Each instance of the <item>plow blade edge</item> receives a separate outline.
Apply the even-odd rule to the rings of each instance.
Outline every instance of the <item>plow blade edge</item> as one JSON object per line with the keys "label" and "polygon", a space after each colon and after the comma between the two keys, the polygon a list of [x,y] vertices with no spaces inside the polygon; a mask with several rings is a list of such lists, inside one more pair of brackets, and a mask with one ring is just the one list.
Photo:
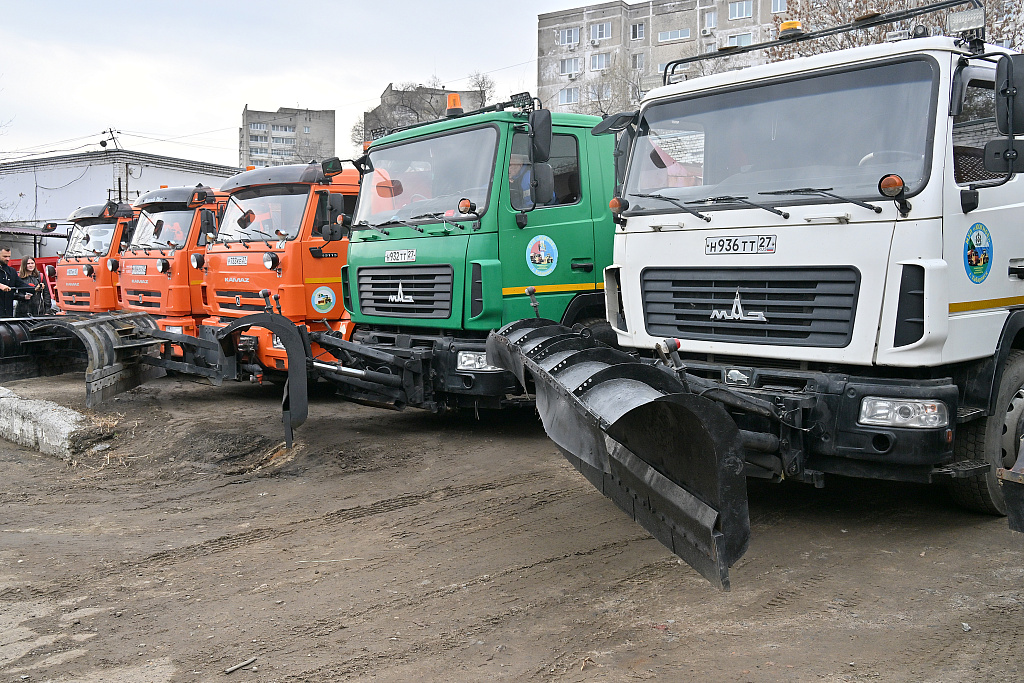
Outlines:
{"label": "plow blade edge", "polygon": [[577,332],[548,320],[528,319],[507,326],[488,337],[488,363],[514,372],[525,387],[528,374],[535,385],[536,401],[546,432],[568,459],[589,481],[668,548],[719,588],[729,589],[729,568],[745,553],[749,539],[749,522],[741,436],[736,424],[720,404],[692,393],[674,375],[591,339],[586,331]]}

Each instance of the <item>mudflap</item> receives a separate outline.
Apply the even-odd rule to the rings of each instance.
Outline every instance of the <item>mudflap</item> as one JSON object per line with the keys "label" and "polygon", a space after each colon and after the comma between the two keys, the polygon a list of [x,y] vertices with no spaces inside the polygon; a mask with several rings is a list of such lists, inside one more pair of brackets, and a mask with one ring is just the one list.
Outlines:
{"label": "mudflap", "polygon": [[534,380],[537,407],[546,431],[566,457],[587,479],[662,543],[720,589],[729,590],[729,568],[746,552],[750,535],[742,439],[735,422],[720,404],[690,392],[674,375],[590,338],[586,330],[575,331],[548,320],[528,318],[505,327],[487,338],[488,363],[513,372],[526,387],[527,372]]}
{"label": "mudflap", "polygon": [[1024,438],[1022,438],[1017,459],[1013,467],[1009,469],[1001,468],[997,469],[997,475],[1003,490],[1009,526],[1011,530],[1024,533]]}
{"label": "mudflap", "polygon": [[86,383],[86,406],[92,407],[122,392],[165,374],[164,369],[148,366],[141,359],[159,348],[159,343],[149,338],[146,332],[156,328],[155,320],[146,313],[110,313],[106,314],[77,314],[26,319],[7,319],[0,321],[0,338],[3,342],[0,380],[56,374],[84,367]]}
{"label": "mudflap", "polygon": [[293,441],[293,429],[303,424],[308,416],[308,381],[312,360],[312,353],[308,334],[304,326],[298,326],[286,317],[272,313],[260,313],[237,319],[225,327],[218,330],[216,336],[225,357],[233,357],[235,353],[234,333],[245,331],[253,327],[263,328],[277,335],[284,347],[287,355],[288,371],[282,398],[282,421],[284,426],[286,447],[291,448]]}

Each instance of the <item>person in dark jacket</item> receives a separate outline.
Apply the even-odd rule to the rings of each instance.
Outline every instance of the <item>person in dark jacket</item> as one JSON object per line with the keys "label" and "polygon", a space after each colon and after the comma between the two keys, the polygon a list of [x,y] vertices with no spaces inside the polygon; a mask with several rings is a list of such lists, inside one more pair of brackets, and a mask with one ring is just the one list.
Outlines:
{"label": "person in dark jacket", "polygon": [[18,276],[27,283],[34,285],[35,293],[29,300],[21,300],[16,298],[17,305],[16,310],[18,317],[33,317],[50,315],[51,301],[49,291],[33,257],[29,256],[21,259],[21,265],[18,271]]}
{"label": "person in dark jacket", "polygon": [[21,294],[13,290],[17,288],[31,289],[33,286],[19,277],[17,273],[9,264],[11,256],[11,251],[9,247],[0,247],[0,317],[5,318],[13,317],[13,302],[15,297],[26,297],[21,300],[31,300],[32,294]]}

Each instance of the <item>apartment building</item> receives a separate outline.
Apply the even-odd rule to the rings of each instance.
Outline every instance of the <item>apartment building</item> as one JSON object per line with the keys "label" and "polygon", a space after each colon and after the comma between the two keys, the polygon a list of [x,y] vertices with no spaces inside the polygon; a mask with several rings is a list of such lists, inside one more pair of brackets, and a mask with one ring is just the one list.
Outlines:
{"label": "apartment building", "polygon": [[[538,15],[538,95],[544,104],[554,110],[606,113],[628,107],[648,90],[661,85],[665,64],[673,60],[732,46],[741,46],[767,40],[774,36],[775,16],[786,13],[788,0],[653,0],[631,4],[620,0]],[[752,53],[727,60],[730,64],[721,63],[693,65],[676,72],[682,77],[702,75],[712,68],[738,68],[762,61],[764,56]]]}
{"label": "apartment building", "polygon": [[263,167],[308,162],[312,160],[322,161],[335,155],[335,111],[288,108],[279,108],[276,112],[249,110],[247,104],[243,111],[243,119],[239,134],[239,165],[244,168],[250,166]]}

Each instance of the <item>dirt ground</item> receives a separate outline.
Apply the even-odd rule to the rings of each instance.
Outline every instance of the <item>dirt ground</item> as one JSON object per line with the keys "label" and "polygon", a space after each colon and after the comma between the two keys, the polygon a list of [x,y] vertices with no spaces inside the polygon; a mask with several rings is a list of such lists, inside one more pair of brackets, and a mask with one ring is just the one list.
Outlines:
{"label": "dirt ground", "polygon": [[[1024,535],[1009,532],[1005,520],[959,511],[938,488],[830,478],[827,488],[750,483],[752,545],[732,571],[732,593],[718,592],[626,517],[563,460],[530,411],[439,417],[411,410],[399,414],[318,397],[291,453],[282,451],[277,389],[236,384],[216,389],[166,377],[90,413],[114,428],[114,437],[68,462],[0,442],[0,681],[98,682],[416,680],[636,681],[641,680],[766,681],[1008,681],[1024,679]],[[8,383],[19,394],[82,407],[81,376]],[[256,662],[227,676],[223,670],[255,657]]]}

